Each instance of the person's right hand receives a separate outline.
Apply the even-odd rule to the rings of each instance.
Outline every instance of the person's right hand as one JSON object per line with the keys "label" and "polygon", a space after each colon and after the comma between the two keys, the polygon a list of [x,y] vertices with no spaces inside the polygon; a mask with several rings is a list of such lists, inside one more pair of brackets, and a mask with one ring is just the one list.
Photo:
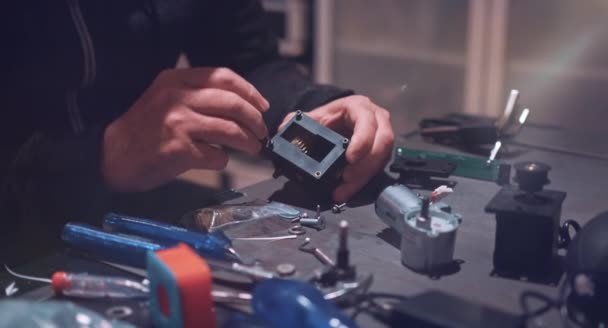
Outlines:
{"label": "person's right hand", "polygon": [[164,70],[160,74],[130,109],[107,127],[103,137],[101,169],[106,185],[113,191],[144,191],[168,182],[181,173],[193,168],[220,170],[227,165],[228,158],[221,146],[225,146],[251,154],[257,154],[261,148],[261,140],[265,138],[268,132],[262,118],[262,112],[267,111],[270,103],[248,82],[228,68],[193,68]]}

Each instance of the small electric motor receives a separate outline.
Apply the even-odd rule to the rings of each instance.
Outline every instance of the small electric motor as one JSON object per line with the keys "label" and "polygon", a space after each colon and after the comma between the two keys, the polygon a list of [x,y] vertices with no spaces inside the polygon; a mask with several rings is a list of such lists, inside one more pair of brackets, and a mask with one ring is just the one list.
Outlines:
{"label": "small electric motor", "polygon": [[404,185],[397,184],[387,187],[380,195],[375,204],[375,210],[380,219],[398,232],[401,236],[401,260],[404,265],[416,271],[423,272],[433,272],[453,262],[453,257],[457,230],[461,222],[461,216],[450,212],[450,207],[444,203],[432,203],[428,197],[422,198]]}

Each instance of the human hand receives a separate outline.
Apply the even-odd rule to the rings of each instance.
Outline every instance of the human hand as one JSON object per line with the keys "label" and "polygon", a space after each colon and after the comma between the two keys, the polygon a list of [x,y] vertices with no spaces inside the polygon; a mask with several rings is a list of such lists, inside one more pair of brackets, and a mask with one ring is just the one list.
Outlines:
{"label": "human hand", "polygon": [[[346,153],[347,165],[343,173],[343,183],[336,188],[333,193],[334,202],[341,203],[345,202],[368,182],[374,175],[384,168],[392,153],[394,141],[394,134],[390,122],[390,116],[389,112],[373,103],[369,98],[363,96],[355,95],[333,101],[306,114],[313,119],[345,136],[352,135]],[[295,113],[289,113],[281,124],[281,128],[288,122]]]}
{"label": "human hand", "polygon": [[109,125],[104,132],[102,151],[101,169],[106,185],[114,191],[140,191],[147,190],[167,182],[183,172],[193,168],[220,170],[227,166],[228,158],[221,146],[225,146],[251,154],[257,154],[261,148],[261,140],[265,138],[268,132],[261,114],[268,110],[269,102],[248,82],[228,68],[191,68],[187,69],[173,69],[162,71],[129,110]]}

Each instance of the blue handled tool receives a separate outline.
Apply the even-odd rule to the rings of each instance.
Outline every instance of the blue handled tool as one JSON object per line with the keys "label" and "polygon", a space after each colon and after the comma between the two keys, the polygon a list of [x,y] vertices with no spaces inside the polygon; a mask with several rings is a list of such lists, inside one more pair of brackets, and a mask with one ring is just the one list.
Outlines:
{"label": "blue handled tool", "polygon": [[190,246],[200,255],[206,258],[227,259],[227,255],[231,259],[243,263],[242,259],[232,246],[229,238],[221,231],[217,231],[205,234],[188,230],[184,228],[148,219],[127,216],[114,213],[110,213],[104,216],[104,228],[109,231],[143,237],[155,241],[172,246],[182,242]]}
{"label": "blue handled tool", "polygon": [[145,268],[146,262],[146,258],[148,251],[155,251],[169,247],[165,245],[147,239],[111,233],[102,230],[91,225],[78,223],[69,223],[64,226],[61,237],[65,243],[74,248],[84,251],[101,260],[109,261],[141,268]]}
{"label": "blue handled tool", "polygon": [[270,323],[275,327],[310,328],[354,328],[358,327],[354,321],[343,313],[332,303],[326,300],[321,292],[311,284],[302,281],[288,280],[275,278],[258,282],[253,292],[252,307],[257,318]]}

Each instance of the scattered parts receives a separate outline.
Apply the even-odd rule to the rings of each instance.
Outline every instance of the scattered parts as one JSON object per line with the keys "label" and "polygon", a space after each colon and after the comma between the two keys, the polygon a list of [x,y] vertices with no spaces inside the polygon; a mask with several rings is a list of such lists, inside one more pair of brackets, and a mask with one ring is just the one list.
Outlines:
{"label": "scattered parts", "polygon": [[16,287],[16,283],[17,282],[13,281],[5,288],[5,295],[9,297],[13,295],[18,292],[19,289]]}
{"label": "scattered parts", "polygon": [[327,254],[320,249],[311,245],[311,239],[308,237],[306,237],[304,243],[300,245],[298,249],[303,252],[309,253],[314,255],[321,263],[325,265],[329,265],[333,266],[335,263]]}
{"label": "scattered parts", "polygon": [[276,266],[276,272],[281,276],[290,276],[294,274],[296,270],[296,268],[294,264],[288,263],[281,263]]}
{"label": "scattered parts", "polygon": [[341,213],[346,205],[346,203],[341,203],[343,204],[334,204],[332,207],[332,212],[336,214],[337,214]]}

